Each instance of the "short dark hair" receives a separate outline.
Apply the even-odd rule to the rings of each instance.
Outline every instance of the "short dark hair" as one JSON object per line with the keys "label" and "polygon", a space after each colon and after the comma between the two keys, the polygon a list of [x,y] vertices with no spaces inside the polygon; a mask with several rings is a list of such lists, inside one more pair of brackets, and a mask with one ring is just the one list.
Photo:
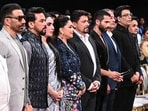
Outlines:
{"label": "short dark hair", "polygon": [[45,15],[45,9],[42,7],[32,7],[27,10],[25,16],[26,14],[26,26],[28,29],[28,22],[33,21],[35,21],[36,20],[35,15],[35,14],[42,13]]}
{"label": "short dark hair", "polygon": [[109,13],[104,10],[101,9],[101,10],[96,11],[94,15],[94,21],[97,19],[102,20],[106,14],[106,16],[111,16]]}
{"label": "short dark hair", "polygon": [[71,15],[71,17],[70,17],[72,22],[77,22],[80,18],[82,16],[89,16],[89,13],[87,11],[83,10],[74,10]]}
{"label": "short dark hair", "polygon": [[115,10],[115,13],[114,13],[116,17],[121,16],[121,12],[126,9],[129,10],[131,10],[131,6],[127,5],[120,5],[122,6],[118,6]]}
{"label": "short dark hair", "polygon": [[9,15],[11,15],[13,10],[21,9],[22,11],[22,8],[19,4],[15,3],[10,3],[6,4],[1,7],[0,14],[0,19],[2,23],[4,22],[4,18]]}
{"label": "short dark hair", "polygon": [[138,23],[139,20],[137,16],[132,16],[132,20],[136,20]]}
{"label": "short dark hair", "polygon": [[93,26],[93,28],[96,23],[96,21],[97,19],[101,21],[104,19],[104,16],[110,16],[111,18],[111,15],[103,9],[102,9],[100,10],[99,10],[95,12],[93,17],[92,26]]}

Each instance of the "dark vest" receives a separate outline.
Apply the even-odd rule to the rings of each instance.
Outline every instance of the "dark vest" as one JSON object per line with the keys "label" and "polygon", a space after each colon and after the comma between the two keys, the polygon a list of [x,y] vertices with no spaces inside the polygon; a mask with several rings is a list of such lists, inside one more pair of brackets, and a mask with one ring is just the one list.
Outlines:
{"label": "dark vest", "polygon": [[48,55],[44,46],[41,41],[41,37],[38,37],[29,31],[22,36],[30,43],[32,50],[31,48],[32,52],[30,63],[29,66],[29,95],[33,108],[46,108],[48,107],[47,100],[47,93],[48,77]]}

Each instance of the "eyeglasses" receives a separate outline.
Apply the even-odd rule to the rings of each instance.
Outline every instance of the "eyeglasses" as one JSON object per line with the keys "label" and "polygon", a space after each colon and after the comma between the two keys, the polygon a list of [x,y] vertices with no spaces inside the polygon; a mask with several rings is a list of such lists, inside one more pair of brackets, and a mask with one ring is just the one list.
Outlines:
{"label": "eyeglasses", "polygon": [[128,13],[120,16],[123,17],[133,16],[133,14],[132,13]]}
{"label": "eyeglasses", "polygon": [[15,17],[11,16],[7,16],[4,18],[10,18],[18,20],[20,22],[23,20],[21,19],[25,19],[25,16],[19,16]]}

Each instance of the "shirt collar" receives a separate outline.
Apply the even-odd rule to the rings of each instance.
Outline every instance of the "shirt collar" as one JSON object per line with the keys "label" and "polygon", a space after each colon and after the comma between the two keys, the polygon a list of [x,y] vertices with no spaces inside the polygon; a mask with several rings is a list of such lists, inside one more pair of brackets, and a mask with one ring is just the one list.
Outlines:
{"label": "shirt collar", "polygon": [[106,33],[110,36],[108,37],[112,37],[113,33],[112,35],[112,32],[106,31]]}
{"label": "shirt collar", "polygon": [[80,34],[78,31],[74,30],[74,31],[80,38],[81,39],[85,38],[84,37],[88,38],[89,36],[89,34],[87,33],[84,35]]}

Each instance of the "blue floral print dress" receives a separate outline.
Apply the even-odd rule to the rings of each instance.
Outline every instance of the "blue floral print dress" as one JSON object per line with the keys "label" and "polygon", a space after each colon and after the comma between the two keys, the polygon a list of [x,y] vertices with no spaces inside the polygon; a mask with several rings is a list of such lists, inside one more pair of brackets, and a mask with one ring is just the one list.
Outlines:
{"label": "blue floral print dress", "polygon": [[83,90],[81,89],[85,88],[85,84],[82,79],[81,77],[80,68],[80,60],[78,56],[70,47],[65,44],[59,39],[57,37],[56,42],[56,46],[60,54],[60,58],[61,62],[63,80],[65,85],[64,88],[64,97],[65,107],[65,111],[82,111],[81,105],[81,101],[80,98],[77,97],[78,91],[79,90]]}

